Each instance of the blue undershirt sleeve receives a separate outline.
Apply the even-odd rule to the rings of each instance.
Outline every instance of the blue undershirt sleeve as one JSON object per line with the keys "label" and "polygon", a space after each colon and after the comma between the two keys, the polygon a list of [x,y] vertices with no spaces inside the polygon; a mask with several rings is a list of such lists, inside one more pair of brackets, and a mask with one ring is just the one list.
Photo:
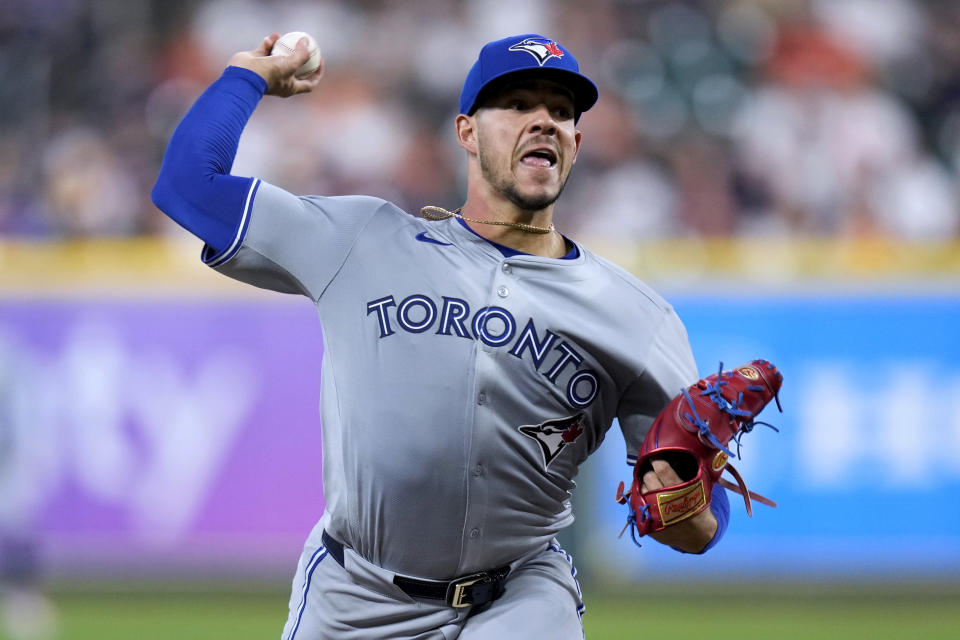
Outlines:
{"label": "blue undershirt sleeve", "polygon": [[726,490],[718,484],[715,484],[712,490],[712,495],[710,509],[717,521],[718,525],[715,535],[701,553],[704,553],[714,547],[722,538],[728,526],[730,517],[730,506]]}
{"label": "blue undershirt sleeve", "polygon": [[259,180],[230,175],[242,131],[266,90],[266,82],[257,74],[246,69],[230,66],[198,99],[179,124],[168,145],[157,181],[151,194],[154,204],[171,218],[203,241],[218,254],[224,252],[241,237]]}

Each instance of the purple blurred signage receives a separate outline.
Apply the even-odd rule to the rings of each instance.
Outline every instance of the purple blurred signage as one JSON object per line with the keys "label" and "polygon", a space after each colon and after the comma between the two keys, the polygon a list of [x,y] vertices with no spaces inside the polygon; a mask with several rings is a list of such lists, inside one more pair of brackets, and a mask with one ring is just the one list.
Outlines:
{"label": "purple blurred signage", "polygon": [[181,562],[186,566],[208,566],[242,558],[245,563],[292,566],[308,532],[322,513],[321,443],[318,407],[322,342],[319,322],[310,304],[292,299],[278,303],[232,302],[107,301],[7,302],[0,305],[0,442],[4,443],[0,479],[0,529],[37,532],[55,566],[103,566]]}

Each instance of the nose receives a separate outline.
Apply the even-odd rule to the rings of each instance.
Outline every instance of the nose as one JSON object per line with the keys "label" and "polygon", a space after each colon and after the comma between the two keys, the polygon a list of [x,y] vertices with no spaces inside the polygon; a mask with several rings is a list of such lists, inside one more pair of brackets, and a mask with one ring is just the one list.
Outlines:
{"label": "nose", "polygon": [[530,133],[550,135],[555,135],[558,129],[557,124],[548,107],[544,104],[539,104],[532,112],[529,127]]}

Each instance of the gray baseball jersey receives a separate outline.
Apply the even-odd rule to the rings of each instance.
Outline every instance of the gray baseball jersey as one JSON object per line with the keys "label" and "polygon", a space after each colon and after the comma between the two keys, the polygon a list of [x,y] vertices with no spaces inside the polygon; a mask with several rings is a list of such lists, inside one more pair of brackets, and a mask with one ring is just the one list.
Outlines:
{"label": "gray baseball jersey", "polygon": [[204,255],[208,264],[229,276],[265,288],[309,296],[318,308],[324,339],[320,409],[323,434],[324,528],[368,562],[391,571],[438,581],[502,565],[546,547],[558,531],[573,521],[569,499],[579,464],[600,445],[614,418],[618,418],[630,453],[637,451],[654,417],[673,396],[698,376],[684,328],[670,306],[636,278],[581,247],[576,258],[556,259],[522,254],[509,257],[454,218],[434,223],[410,216],[389,202],[369,197],[298,197],[258,180],[251,187],[251,204],[233,246],[219,255]]}

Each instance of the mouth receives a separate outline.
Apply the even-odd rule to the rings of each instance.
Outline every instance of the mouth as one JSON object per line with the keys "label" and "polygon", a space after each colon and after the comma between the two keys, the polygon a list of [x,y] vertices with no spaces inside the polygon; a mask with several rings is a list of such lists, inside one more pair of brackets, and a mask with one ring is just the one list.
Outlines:
{"label": "mouth", "polygon": [[520,163],[526,166],[537,168],[552,168],[556,166],[558,159],[556,152],[551,147],[536,147],[526,152],[521,156]]}

